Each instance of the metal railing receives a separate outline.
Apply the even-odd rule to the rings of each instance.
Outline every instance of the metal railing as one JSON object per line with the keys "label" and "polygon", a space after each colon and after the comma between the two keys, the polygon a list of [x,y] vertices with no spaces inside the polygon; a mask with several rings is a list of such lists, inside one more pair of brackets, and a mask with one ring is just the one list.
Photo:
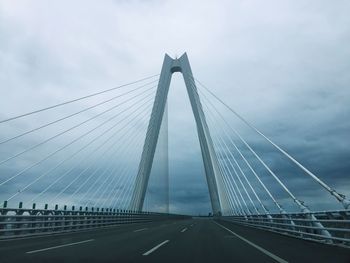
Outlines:
{"label": "metal railing", "polygon": [[32,209],[28,209],[22,208],[21,202],[18,208],[0,208],[0,239],[48,234],[69,232],[126,224],[145,223],[165,220],[186,219],[190,216],[150,212],[146,212],[114,209],[84,208],[80,207],[77,211],[74,206],[69,211],[66,206],[61,210],[59,210],[57,204],[54,210],[50,210],[47,205],[42,209],[36,209],[34,204]]}
{"label": "metal railing", "polygon": [[348,246],[350,246],[350,210],[338,210],[336,211],[324,211],[308,213],[268,214],[260,215],[234,216],[225,216],[219,218],[223,220],[247,226],[271,231],[304,239],[333,244]]}

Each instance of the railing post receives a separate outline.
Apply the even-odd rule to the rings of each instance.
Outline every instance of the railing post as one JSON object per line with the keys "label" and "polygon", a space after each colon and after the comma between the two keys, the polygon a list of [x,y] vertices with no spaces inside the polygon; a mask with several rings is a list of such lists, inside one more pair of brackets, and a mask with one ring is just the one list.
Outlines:
{"label": "railing post", "polygon": [[[15,219],[16,225],[15,223],[14,229],[17,229],[22,227],[22,224],[18,223],[18,222],[22,221],[23,218],[19,217],[22,215],[23,215],[24,210],[23,212],[22,208],[23,210],[23,203],[21,202],[19,202],[19,205],[17,210],[16,211],[16,216],[19,216]],[[20,235],[21,233],[21,231],[15,231],[15,235]]]}
{"label": "railing post", "polygon": [[54,220],[55,221],[53,225],[54,225],[53,231],[56,232],[54,231],[59,231],[60,222],[59,224],[60,218],[56,216],[60,215],[59,214],[58,209],[58,204],[56,204],[54,209],[53,214],[55,215]]}
{"label": "railing post", "polygon": [[[7,201],[4,201],[3,206],[3,208],[0,208],[0,215],[3,216],[0,220],[0,221],[5,222],[9,221],[7,220],[9,219],[5,217],[8,211],[7,208]],[[0,230],[3,229],[7,229],[9,225],[7,224],[0,224]],[[0,232],[0,236],[5,235],[6,235],[6,232]]]}
{"label": "railing post", "polygon": [[62,230],[69,230],[69,221],[67,209],[67,205],[64,205],[62,213],[63,213],[63,220],[64,228],[63,226]]}

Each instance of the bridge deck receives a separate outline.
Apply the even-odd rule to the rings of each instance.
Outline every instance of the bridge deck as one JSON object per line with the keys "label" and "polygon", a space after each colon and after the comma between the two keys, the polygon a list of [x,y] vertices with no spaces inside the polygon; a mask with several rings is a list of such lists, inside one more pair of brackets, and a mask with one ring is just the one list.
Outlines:
{"label": "bridge deck", "polygon": [[121,226],[89,231],[51,236],[27,238],[14,240],[0,241],[0,262],[124,262],[350,262],[350,249],[332,246],[301,240],[247,227],[238,226],[228,222],[217,222],[207,219],[192,219],[190,220],[161,222]]}

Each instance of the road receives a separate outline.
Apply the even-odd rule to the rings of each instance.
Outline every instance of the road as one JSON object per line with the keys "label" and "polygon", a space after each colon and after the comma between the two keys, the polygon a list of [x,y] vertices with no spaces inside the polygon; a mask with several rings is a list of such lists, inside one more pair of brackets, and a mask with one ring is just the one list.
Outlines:
{"label": "road", "polygon": [[350,262],[350,249],[332,246],[311,242],[251,228],[236,225],[228,222],[216,221],[209,219],[192,219],[180,221],[170,221],[120,226],[82,232],[41,237],[26,238],[14,240],[0,241],[0,263],[13,262],[127,262],[271,262],[330,262],[335,263]]}

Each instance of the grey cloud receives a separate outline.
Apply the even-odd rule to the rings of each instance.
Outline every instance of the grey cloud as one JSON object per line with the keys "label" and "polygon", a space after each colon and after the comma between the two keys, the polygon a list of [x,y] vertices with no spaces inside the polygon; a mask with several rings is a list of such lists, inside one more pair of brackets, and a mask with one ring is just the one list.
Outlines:
{"label": "grey cloud", "polygon": [[[271,138],[332,186],[350,196],[349,169],[350,144],[349,137],[350,91],[349,87],[350,49],[348,44],[350,37],[350,4],[346,1],[329,2],[325,1],[227,1],[217,2],[197,1],[113,1],[98,4],[88,1],[77,2],[13,1],[0,3],[0,88],[3,95],[0,101],[0,115],[1,119],[128,82],[158,72],[165,52],[175,57],[187,51],[195,76]],[[174,75],[169,96],[169,141],[171,210],[178,212],[208,213],[209,200],[194,121],[182,79],[179,75]],[[327,194],[245,127],[221,107],[225,115],[291,188],[314,209],[340,208]],[[99,101],[92,99],[76,105],[28,119],[6,124],[0,132],[1,140],[51,120],[53,115],[61,116]],[[0,168],[2,180],[23,168],[84,130],[83,128],[6,166]],[[0,146],[1,160],[83,119],[77,118],[46,131],[26,137],[16,143]],[[0,190],[2,200],[44,171],[45,167],[39,167]],[[292,203],[281,190],[251,156],[247,155],[286,207]],[[34,195],[44,186],[70,166],[56,172],[28,191],[28,196]],[[114,159],[108,154],[96,166],[113,163],[124,164],[124,155]],[[68,177],[47,195],[52,196],[73,177]],[[130,150],[139,153],[143,138]],[[63,196],[61,203],[74,203],[68,196]],[[83,116],[87,118],[103,110],[97,110]],[[270,202],[261,189],[256,185],[266,202]],[[75,172],[84,169],[84,162]],[[54,166],[58,159],[48,162]],[[141,123],[142,130],[146,127],[146,122]],[[74,146],[70,153],[79,147]]]}

